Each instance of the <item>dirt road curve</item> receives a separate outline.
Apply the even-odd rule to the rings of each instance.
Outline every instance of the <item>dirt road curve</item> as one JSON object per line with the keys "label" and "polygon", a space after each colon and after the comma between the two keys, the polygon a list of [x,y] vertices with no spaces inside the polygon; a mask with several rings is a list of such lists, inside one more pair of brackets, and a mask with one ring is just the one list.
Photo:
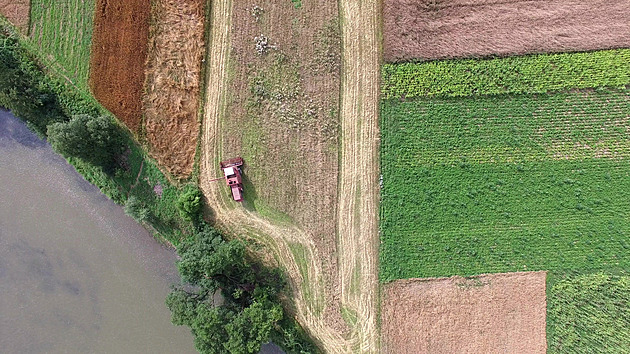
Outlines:
{"label": "dirt road curve", "polygon": [[[201,187],[214,214],[218,225],[235,233],[253,236],[273,252],[276,260],[284,266],[289,276],[299,321],[319,342],[323,349],[330,353],[378,352],[378,333],[376,325],[377,303],[377,248],[378,154],[377,125],[379,49],[377,38],[378,0],[365,1],[357,8],[351,0],[342,0],[344,44],[343,94],[341,111],[343,148],[341,163],[345,171],[340,175],[339,211],[338,218],[342,288],[342,307],[356,314],[357,320],[349,335],[335,332],[327,324],[323,315],[326,297],[322,270],[325,266],[311,238],[299,228],[283,225],[276,225],[234,204],[221,193],[222,184],[207,182],[215,176],[220,154],[221,117],[225,106],[227,71],[230,37],[232,0],[213,1],[211,24],[211,40],[207,66],[206,91],[202,139]],[[300,245],[304,250],[307,269],[305,274],[301,273],[289,245]]]}

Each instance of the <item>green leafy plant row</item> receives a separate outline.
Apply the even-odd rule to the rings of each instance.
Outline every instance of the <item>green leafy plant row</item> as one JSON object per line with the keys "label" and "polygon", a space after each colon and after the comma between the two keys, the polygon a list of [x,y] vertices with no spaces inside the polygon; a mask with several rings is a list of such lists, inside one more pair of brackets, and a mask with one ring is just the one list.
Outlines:
{"label": "green leafy plant row", "polygon": [[592,274],[566,275],[548,275],[549,280],[548,284],[547,299],[548,308],[547,319],[548,353],[570,353],[574,354],[587,353],[627,353],[630,346],[630,278],[627,274],[613,275],[602,272]]}
{"label": "green leafy plant row", "polygon": [[95,0],[67,0],[63,1],[31,0],[31,17],[29,33],[29,45],[38,50],[47,66],[51,66],[57,72],[64,75],[81,88],[87,90],[88,86],[89,66],[93,27]]}
{"label": "green leafy plant row", "polygon": [[491,95],[511,93],[541,93],[571,89],[602,87],[620,87],[630,83],[630,48],[590,52],[551,54],[544,54],[479,60],[475,59],[452,60],[418,63],[384,64],[382,71],[382,97],[387,98],[407,98],[427,96],[452,96]]}
{"label": "green leafy plant row", "polygon": [[445,276],[531,270],[556,270],[629,269],[630,197],[630,137],[629,133],[630,90],[606,90],[530,96],[513,95],[460,98],[426,98],[403,102],[395,100],[383,101],[381,108],[381,170],[382,174],[381,207],[381,280],[386,281],[404,278]]}

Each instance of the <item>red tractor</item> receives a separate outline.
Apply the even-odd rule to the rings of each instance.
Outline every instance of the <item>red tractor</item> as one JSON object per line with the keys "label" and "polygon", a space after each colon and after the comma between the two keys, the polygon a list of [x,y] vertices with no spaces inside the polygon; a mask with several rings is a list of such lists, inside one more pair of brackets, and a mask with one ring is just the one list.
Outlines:
{"label": "red tractor", "polygon": [[244,163],[242,157],[236,157],[220,162],[220,166],[224,174],[224,177],[228,185],[231,189],[232,196],[235,201],[239,202],[243,202],[243,195],[242,172],[241,167]]}

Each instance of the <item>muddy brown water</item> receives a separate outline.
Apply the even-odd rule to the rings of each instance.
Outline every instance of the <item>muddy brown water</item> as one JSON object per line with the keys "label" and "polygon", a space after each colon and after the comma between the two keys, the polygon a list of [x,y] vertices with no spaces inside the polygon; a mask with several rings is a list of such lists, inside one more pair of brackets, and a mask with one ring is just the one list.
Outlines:
{"label": "muddy brown water", "polygon": [[189,328],[173,326],[170,322],[170,312],[163,303],[171,285],[178,281],[174,252],[158,243],[140,226],[124,214],[121,208],[102,195],[97,188],[88,183],[45,143],[32,134],[21,122],[7,112],[0,109],[0,353],[196,353]]}

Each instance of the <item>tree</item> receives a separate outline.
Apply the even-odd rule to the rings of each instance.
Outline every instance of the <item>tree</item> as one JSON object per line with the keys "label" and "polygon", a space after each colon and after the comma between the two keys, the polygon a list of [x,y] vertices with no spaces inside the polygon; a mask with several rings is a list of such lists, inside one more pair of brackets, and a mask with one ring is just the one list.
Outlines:
{"label": "tree", "polygon": [[[272,300],[282,285],[277,273],[255,268],[247,259],[244,246],[240,241],[224,241],[220,233],[204,223],[197,235],[179,244],[178,253],[181,258],[178,262],[178,268],[183,282],[188,284],[174,289],[167,298],[166,303],[172,314],[172,324],[189,326],[195,337],[195,345],[201,353],[255,353],[259,351],[262,344],[268,342],[277,325],[283,318],[283,311],[280,305]],[[216,291],[221,291],[224,299],[220,306],[215,306],[213,299]]]}
{"label": "tree", "polygon": [[119,128],[110,118],[103,116],[94,118],[88,115],[74,115],[70,121],[54,123],[48,126],[47,134],[49,141],[55,150],[67,157],[76,157],[86,161],[94,165],[102,167],[107,172],[111,172],[114,168],[115,164],[115,160],[123,151],[124,146],[122,133]]}
{"label": "tree", "polygon": [[200,190],[196,186],[192,186],[187,188],[185,192],[181,194],[177,201],[177,207],[180,213],[183,218],[188,220],[197,221],[201,212],[202,208],[202,196]]}

